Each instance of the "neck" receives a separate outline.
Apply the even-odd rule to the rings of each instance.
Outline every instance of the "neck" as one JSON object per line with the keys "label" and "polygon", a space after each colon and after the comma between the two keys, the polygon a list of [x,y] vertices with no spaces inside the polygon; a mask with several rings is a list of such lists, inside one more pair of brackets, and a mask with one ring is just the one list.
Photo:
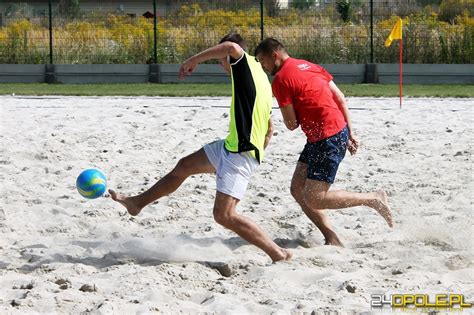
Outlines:
{"label": "neck", "polygon": [[279,59],[279,63],[277,67],[277,71],[275,73],[279,71],[289,57],[290,56],[286,53],[282,54],[281,54]]}

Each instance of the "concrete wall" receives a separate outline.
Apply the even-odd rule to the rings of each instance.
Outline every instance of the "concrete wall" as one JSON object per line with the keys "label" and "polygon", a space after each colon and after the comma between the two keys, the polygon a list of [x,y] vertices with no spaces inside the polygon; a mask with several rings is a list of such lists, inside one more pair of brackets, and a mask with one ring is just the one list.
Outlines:
{"label": "concrete wall", "polygon": [[362,83],[365,81],[365,77],[366,65],[364,64],[321,64],[327,71],[333,75],[335,82],[342,83]]}
{"label": "concrete wall", "polygon": [[198,66],[195,70],[192,75],[186,77],[184,81],[179,80],[178,76],[179,64],[163,64],[159,66],[159,71],[160,83],[178,83],[182,82],[189,83],[230,83],[231,81],[229,75],[228,76],[220,65],[212,64],[203,64]]}
{"label": "concrete wall", "polygon": [[[178,79],[178,64],[147,65],[119,64],[109,65],[23,65],[0,64],[0,83],[14,82],[29,83],[51,82],[64,83],[142,83],[146,82],[163,83],[230,83],[230,78],[223,70],[220,65],[212,64],[199,65],[193,74],[182,81]],[[439,65],[425,64],[404,64],[403,81],[407,84],[474,84],[474,64],[443,64]],[[327,64],[323,65],[334,77],[335,83],[398,83],[399,77],[398,64],[376,64],[372,65],[358,64]]]}
{"label": "concrete wall", "polygon": [[[337,82],[342,83],[363,83],[365,75],[365,65],[359,64],[348,64],[346,65],[334,64],[321,65],[326,68],[334,77]],[[204,64],[198,66],[198,67],[193,74],[185,79],[185,82],[190,83],[226,83],[231,82],[230,78],[219,65],[212,65]],[[177,76],[179,65],[175,64],[170,64],[166,65],[160,65],[161,83],[177,83],[181,82]]]}
{"label": "concrete wall", "polygon": [[[407,84],[416,84],[420,83],[427,84],[442,84],[446,83],[457,84],[474,84],[474,64],[469,64],[403,64],[403,82]],[[384,83],[382,84],[399,83],[399,64],[377,64],[378,83]]]}
{"label": "concrete wall", "polygon": [[46,74],[45,65],[28,65],[6,64],[0,64],[0,83],[44,83]]}
{"label": "concrete wall", "polygon": [[[144,83],[149,82],[149,65],[134,65],[130,64],[118,65],[99,64],[95,65],[55,65],[54,68],[56,82],[73,84],[84,83]],[[1,66],[0,68],[0,77],[1,75]]]}

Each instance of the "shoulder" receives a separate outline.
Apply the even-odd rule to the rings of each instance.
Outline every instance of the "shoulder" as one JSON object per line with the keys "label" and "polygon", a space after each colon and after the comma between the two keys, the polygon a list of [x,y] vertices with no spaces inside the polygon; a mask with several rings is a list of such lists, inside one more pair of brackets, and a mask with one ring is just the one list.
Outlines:
{"label": "shoulder", "polygon": [[333,78],[333,77],[323,66],[319,65],[315,65],[316,69],[316,72],[323,76],[327,81],[331,81]]}
{"label": "shoulder", "polygon": [[318,64],[313,63],[309,62],[308,61],[309,66],[310,64],[311,66],[315,71],[319,72],[326,73],[327,71],[324,67]]}

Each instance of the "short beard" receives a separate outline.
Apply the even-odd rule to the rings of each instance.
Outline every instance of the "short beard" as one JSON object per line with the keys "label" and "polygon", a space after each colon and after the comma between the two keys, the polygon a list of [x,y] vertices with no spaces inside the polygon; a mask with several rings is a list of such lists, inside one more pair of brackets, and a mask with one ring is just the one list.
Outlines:
{"label": "short beard", "polygon": [[277,73],[279,69],[278,67],[274,65],[274,66],[271,71],[270,74],[273,76],[275,76]]}

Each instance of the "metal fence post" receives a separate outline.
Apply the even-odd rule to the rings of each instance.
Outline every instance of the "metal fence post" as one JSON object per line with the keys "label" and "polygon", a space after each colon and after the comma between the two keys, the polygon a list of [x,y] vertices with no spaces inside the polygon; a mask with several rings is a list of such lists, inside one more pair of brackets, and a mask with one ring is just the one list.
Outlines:
{"label": "metal fence post", "polygon": [[373,0],[370,0],[370,63],[374,63],[374,57],[373,36]]}
{"label": "metal fence post", "polygon": [[51,0],[48,1],[49,15],[49,64],[45,64],[45,82],[48,83],[55,83],[56,81],[55,71],[53,63],[53,39],[52,18],[52,5]]}
{"label": "metal fence post", "polygon": [[48,4],[49,10],[49,58],[50,64],[53,64],[53,39],[52,20],[52,5],[51,0],[49,0]]}
{"label": "metal fence post", "polygon": [[264,38],[264,1],[262,0],[260,2],[260,15],[261,21],[260,19],[261,36],[261,40],[265,39]]}
{"label": "metal fence post", "polygon": [[160,83],[160,67],[157,63],[157,17],[156,0],[153,0],[153,10],[154,22],[153,20],[154,26],[154,37],[153,42],[154,40],[153,57],[153,61],[149,66],[149,81],[152,83]]}
{"label": "metal fence post", "polygon": [[156,4],[156,0],[153,0],[153,6],[154,24],[154,62],[156,65],[157,61],[157,15],[156,17],[157,11]]}

